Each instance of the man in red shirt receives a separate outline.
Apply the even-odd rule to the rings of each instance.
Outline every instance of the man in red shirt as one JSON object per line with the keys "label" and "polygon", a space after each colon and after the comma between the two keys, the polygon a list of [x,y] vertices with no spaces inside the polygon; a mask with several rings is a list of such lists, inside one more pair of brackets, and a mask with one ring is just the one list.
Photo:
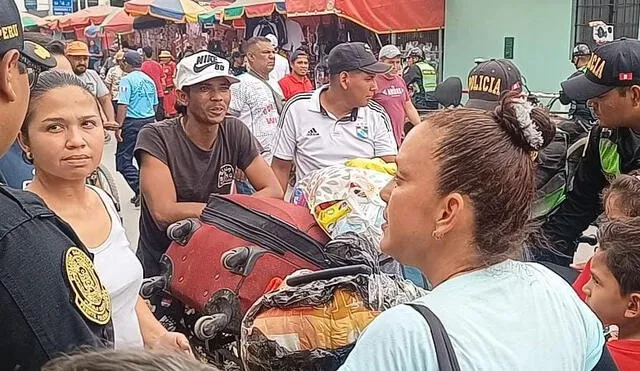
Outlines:
{"label": "man in red shirt", "polygon": [[309,59],[307,53],[301,50],[297,50],[290,56],[290,64],[292,69],[292,73],[284,77],[278,82],[282,90],[285,100],[288,100],[295,95],[301,93],[311,92],[313,88],[311,81],[307,76],[309,68]]}
{"label": "man in red shirt", "polygon": [[399,147],[404,137],[404,126],[407,119],[414,126],[420,123],[421,119],[411,100],[407,87],[404,80],[399,74],[401,68],[401,52],[395,45],[384,45],[379,52],[379,61],[393,66],[387,74],[380,74],[376,75],[376,81],[378,89],[373,99],[383,107],[391,118],[394,136]]}
{"label": "man in red shirt", "polygon": [[163,68],[159,63],[152,59],[153,53],[153,49],[146,45],[143,49],[145,59],[142,64],[141,71],[148,75],[153,81],[156,87],[158,99],[158,104],[156,108],[156,121],[160,121],[164,120],[164,92],[163,84],[162,83],[164,76]]}

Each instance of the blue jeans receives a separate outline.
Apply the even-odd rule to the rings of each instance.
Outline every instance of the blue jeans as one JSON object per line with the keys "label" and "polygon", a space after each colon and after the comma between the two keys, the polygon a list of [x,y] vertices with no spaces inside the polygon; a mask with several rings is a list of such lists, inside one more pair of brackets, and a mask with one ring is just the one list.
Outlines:
{"label": "blue jeans", "polygon": [[123,141],[117,144],[116,159],[116,170],[121,173],[130,187],[137,196],[139,193],[139,170],[133,165],[134,151],[138,134],[141,128],[148,123],[154,122],[154,117],[140,119],[126,118],[123,125],[122,134]]}
{"label": "blue jeans", "polygon": [[255,193],[256,191],[248,180],[243,180],[245,181],[236,181],[236,189],[238,194],[251,195]]}

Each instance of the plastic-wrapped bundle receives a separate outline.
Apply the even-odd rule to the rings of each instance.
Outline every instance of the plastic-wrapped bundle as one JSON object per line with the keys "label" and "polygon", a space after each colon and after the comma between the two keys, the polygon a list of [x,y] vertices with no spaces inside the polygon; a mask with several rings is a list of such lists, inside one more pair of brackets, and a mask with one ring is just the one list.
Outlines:
{"label": "plastic-wrapped bundle", "polygon": [[380,312],[396,305],[408,302],[426,294],[424,290],[417,287],[409,281],[399,280],[390,275],[382,274],[360,274],[353,276],[344,276],[315,281],[297,286],[289,286],[284,282],[276,291],[266,294],[251,307],[243,321],[241,333],[241,354],[246,370],[252,371],[263,370],[295,371],[302,370],[318,370],[327,371],[336,370],[345,360],[363,330]]}
{"label": "plastic-wrapped bundle", "polygon": [[[293,204],[308,207],[318,223],[333,240],[348,232],[355,232],[361,237],[370,241],[379,253],[382,234],[383,215],[386,204],[381,198],[379,194],[382,189],[392,178],[391,174],[395,173],[395,164],[387,164],[379,159],[369,160],[363,159],[348,160],[345,165],[337,165],[316,171],[301,179],[294,189],[292,199]],[[384,272],[400,275],[401,266],[385,256],[380,254],[380,261],[390,261],[382,267]]]}
{"label": "plastic-wrapped bundle", "polygon": [[[362,331],[381,312],[396,305],[409,302],[428,293],[409,281],[380,272],[376,249],[368,242],[351,231],[326,244],[326,253],[333,260],[366,268],[370,273],[332,276],[324,271],[309,274],[304,271],[298,271],[286,279],[278,289],[261,297],[249,310],[243,320],[241,334],[241,353],[246,369],[251,371],[258,370],[336,370],[345,360]],[[323,278],[313,280],[312,275]]]}

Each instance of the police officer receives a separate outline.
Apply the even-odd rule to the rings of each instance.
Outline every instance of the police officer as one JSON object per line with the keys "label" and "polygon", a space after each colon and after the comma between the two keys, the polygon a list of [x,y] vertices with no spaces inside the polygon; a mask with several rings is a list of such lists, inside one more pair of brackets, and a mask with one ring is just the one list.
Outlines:
{"label": "police officer", "polygon": [[560,207],[542,227],[555,249],[538,251],[538,259],[569,265],[576,248],[575,240],[602,211],[600,193],[607,184],[620,173],[626,173],[640,167],[640,41],[636,40],[621,39],[602,45],[594,50],[584,73],[562,83],[562,88],[571,99],[577,101],[588,101],[598,118],[598,122],[590,132],[587,147],[576,171],[572,189]]}
{"label": "police officer", "polygon": [[[565,171],[568,142],[568,136],[563,130],[557,130],[552,140],[548,145],[532,155],[532,158],[536,164],[536,195],[532,209],[532,218],[537,218],[545,216],[563,200],[564,190],[566,186],[566,175]],[[476,66],[471,71],[468,78],[468,100],[464,107],[493,111],[499,104],[501,96],[507,91],[523,92],[523,78],[519,68],[509,59],[491,59],[484,61],[477,61]],[[552,116],[552,121],[557,122],[557,117]]]}
{"label": "police officer", "polygon": [[424,54],[420,48],[415,47],[409,50],[405,56],[407,64],[403,74],[403,77],[407,86],[413,89],[413,100],[414,106],[418,109],[437,109],[438,105],[437,100],[432,96],[437,84],[437,72],[435,68],[425,61]]}
{"label": "police officer", "polygon": [[[49,359],[84,345],[94,347],[107,346],[112,338],[110,297],[97,277],[89,254],[70,227],[48,209],[39,198],[28,192],[12,190],[1,184],[0,189],[0,370],[36,370]],[[40,45],[24,41],[20,16],[13,0],[0,0],[0,100],[0,154],[4,154],[15,139],[26,114],[30,90],[39,72],[55,66],[55,59]]]}
{"label": "police officer", "polygon": [[[573,100],[561,89],[559,100],[563,105],[571,104],[569,112],[569,116],[573,122],[571,127],[563,126],[563,129],[570,134],[570,142],[573,142],[588,133],[596,119],[593,115],[585,100]],[[572,62],[577,70],[568,79],[581,75],[586,72],[586,67],[591,55],[591,49],[586,43],[579,43],[574,47],[572,54]]]}

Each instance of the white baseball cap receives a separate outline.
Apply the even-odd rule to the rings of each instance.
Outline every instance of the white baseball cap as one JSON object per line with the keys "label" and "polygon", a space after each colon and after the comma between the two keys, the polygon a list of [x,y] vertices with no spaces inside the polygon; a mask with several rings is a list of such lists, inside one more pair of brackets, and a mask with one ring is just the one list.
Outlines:
{"label": "white baseball cap", "polygon": [[398,57],[402,55],[401,51],[394,45],[390,44],[382,47],[379,52],[379,59],[386,58],[386,59],[390,59]]}
{"label": "white baseball cap", "polygon": [[210,79],[217,78],[225,78],[232,84],[240,81],[229,73],[229,62],[225,59],[217,56],[207,51],[201,51],[190,56],[183,58],[178,64],[175,79],[175,84],[177,88],[181,90],[186,86],[191,86]]}
{"label": "white baseball cap", "polygon": [[269,34],[265,36],[271,43],[274,48],[278,48],[278,38],[273,34]]}

